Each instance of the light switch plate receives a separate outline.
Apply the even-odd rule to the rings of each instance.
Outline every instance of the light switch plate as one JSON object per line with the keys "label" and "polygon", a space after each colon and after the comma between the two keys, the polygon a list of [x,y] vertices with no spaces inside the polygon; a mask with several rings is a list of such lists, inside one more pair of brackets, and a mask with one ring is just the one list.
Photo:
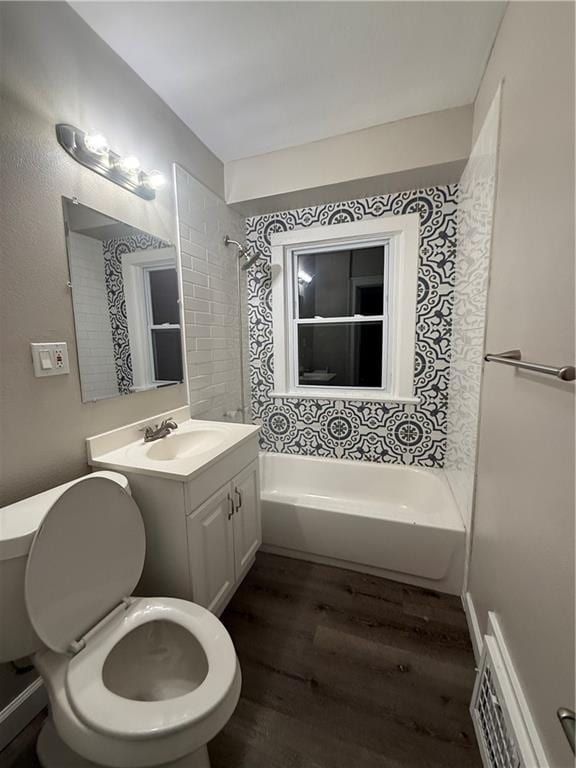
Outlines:
{"label": "light switch plate", "polygon": [[69,363],[67,346],[67,342],[47,342],[45,343],[30,343],[31,348],[35,377],[42,377],[69,374]]}

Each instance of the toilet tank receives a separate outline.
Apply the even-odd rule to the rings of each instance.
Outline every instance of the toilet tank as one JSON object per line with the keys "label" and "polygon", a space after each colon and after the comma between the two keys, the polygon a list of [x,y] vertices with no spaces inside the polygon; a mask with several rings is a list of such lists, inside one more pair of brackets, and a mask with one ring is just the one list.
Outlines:
{"label": "toilet tank", "polygon": [[[0,663],[14,660],[30,655],[41,647],[41,642],[35,633],[28,618],[24,594],[24,587],[26,567],[29,551],[36,532],[48,510],[65,490],[84,479],[80,478],[0,509],[0,627]],[[124,476],[116,472],[99,471],[87,477],[102,477],[114,480],[130,494],[129,482]]]}

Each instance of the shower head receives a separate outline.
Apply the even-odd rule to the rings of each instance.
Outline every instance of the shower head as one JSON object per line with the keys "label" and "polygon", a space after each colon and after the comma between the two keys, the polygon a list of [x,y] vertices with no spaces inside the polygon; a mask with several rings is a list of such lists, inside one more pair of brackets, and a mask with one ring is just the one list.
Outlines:
{"label": "shower head", "polygon": [[254,255],[250,256],[249,252],[246,247],[239,242],[230,238],[227,234],[224,238],[224,245],[227,246],[231,244],[236,246],[238,250],[238,255],[239,259],[246,259],[241,265],[241,269],[245,271],[260,258],[260,253],[255,253]]}
{"label": "shower head", "polygon": [[251,266],[257,261],[261,258],[259,253],[255,253],[255,254],[249,258],[247,252],[245,255],[247,256],[248,260],[241,265],[241,269],[244,271],[248,269]]}

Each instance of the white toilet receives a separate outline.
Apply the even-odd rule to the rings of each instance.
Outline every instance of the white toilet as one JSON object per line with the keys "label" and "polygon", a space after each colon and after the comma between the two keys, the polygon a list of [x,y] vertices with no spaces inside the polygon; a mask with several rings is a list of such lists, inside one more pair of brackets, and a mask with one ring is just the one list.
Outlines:
{"label": "white toilet", "polygon": [[38,739],[38,755],[44,768],[130,767],[157,766],[209,768],[206,744],[222,729],[235,709],[240,694],[241,674],[233,644],[223,624],[205,608],[181,599],[131,597],[144,565],[145,533],[139,509],[131,497],[126,477],[103,471],[0,510],[0,549],[1,619],[0,662],[31,654],[49,694],[50,716]]}

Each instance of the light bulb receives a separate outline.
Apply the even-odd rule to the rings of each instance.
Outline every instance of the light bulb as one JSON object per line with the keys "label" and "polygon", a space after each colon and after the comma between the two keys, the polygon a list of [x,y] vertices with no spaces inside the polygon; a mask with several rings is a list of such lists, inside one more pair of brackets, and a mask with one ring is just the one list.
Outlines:
{"label": "light bulb", "polygon": [[140,167],[140,162],[136,156],[130,155],[131,156],[122,157],[118,162],[118,166],[123,173],[130,174],[135,174],[139,171]]}
{"label": "light bulb", "polygon": [[97,155],[105,155],[109,150],[109,146],[105,137],[99,133],[93,134],[85,134],[83,140],[85,148],[90,152]]}
{"label": "light bulb", "polygon": [[307,284],[311,283],[313,279],[313,276],[303,270],[299,270],[298,273],[298,280]]}
{"label": "light bulb", "polygon": [[157,170],[153,170],[146,174],[143,181],[144,185],[150,188],[150,189],[157,190],[163,187],[166,183],[166,179],[163,173]]}

